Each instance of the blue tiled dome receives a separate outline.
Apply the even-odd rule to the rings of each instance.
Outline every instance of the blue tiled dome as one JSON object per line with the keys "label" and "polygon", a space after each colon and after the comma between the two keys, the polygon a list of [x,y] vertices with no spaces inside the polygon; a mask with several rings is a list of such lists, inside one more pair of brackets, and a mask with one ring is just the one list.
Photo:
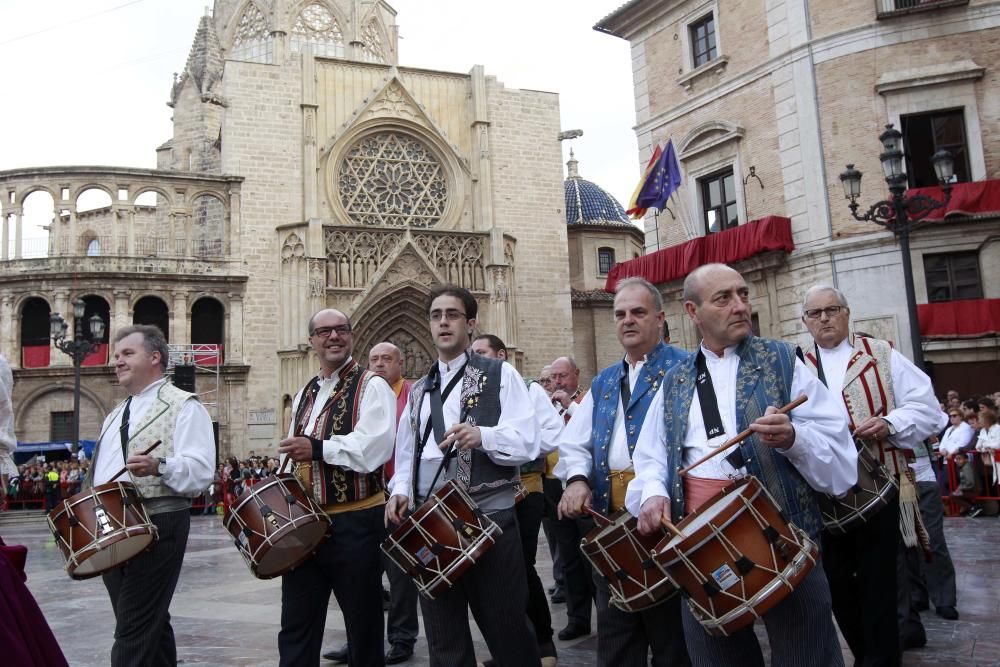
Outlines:
{"label": "blue tiled dome", "polygon": [[577,170],[577,160],[572,155],[567,163],[569,175],[564,184],[566,219],[568,225],[579,224],[634,227],[627,216],[621,204],[603,189],[597,185],[580,177]]}

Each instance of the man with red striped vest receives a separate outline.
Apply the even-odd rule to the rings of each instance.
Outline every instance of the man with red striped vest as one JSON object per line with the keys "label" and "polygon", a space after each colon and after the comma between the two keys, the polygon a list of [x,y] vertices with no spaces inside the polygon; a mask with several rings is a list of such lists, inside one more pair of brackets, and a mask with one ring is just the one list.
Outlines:
{"label": "man with red striped vest", "polygon": [[[914,497],[907,459],[913,459],[913,452],[922,448],[924,440],[945,426],[929,377],[885,341],[860,335],[849,336],[850,310],[844,293],[828,285],[811,286],[804,299],[802,320],[816,343],[806,355],[806,364],[830,390],[841,390],[845,417],[856,440],[901,481],[900,500]],[[896,575],[900,547],[900,528],[905,526],[903,540],[910,547],[916,546],[916,527],[919,521],[919,507],[914,503],[891,503],[843,536],[824,531],[822,535],[823,564],[829,580],[835,617],[858,665],[898,665],[901,649],[925,645],[926,636],[918,614],[910,609],[908,581]]]}
{"label": "man with red striped vest", "polygon": [[383,464],[391,456],[396,428],[395,396],[385,379],[365,369],[352,358],[353,332],[349,319],[340,311],[327,309],[317,312],[308,323],[309,341],[320,362],[320,371],[297,393],[292,406],[293,418],[287,438],[281,442],[277,452],[297,462],[297,472],[316,501],[331,518],[330,536],[309,560],[282,577],[282,609],[279,639],[280,666],[318,664],[329,598],[332,590],[343,613],[349,644],[350,665],[384,665],[380,543],[384,535],[383,510],[385,502]]}

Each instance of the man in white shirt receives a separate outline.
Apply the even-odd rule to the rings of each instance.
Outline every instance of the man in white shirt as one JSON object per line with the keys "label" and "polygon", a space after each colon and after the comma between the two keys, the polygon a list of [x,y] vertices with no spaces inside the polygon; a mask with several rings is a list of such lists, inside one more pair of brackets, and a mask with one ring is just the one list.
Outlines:
{"label": "man in white shirt", "polygon": [[296,462],[296,473],[331,520],[328,537],[309,560],[282,576],[281,628],[278,639],[280,666],[318,665],[330,593],[334,594],[342,612],[349,645],[349,663],[356,665],[384,665],[380,544],[383,537],[384,488],[383,465],[391,454],[395,435],[396,399],[387,381],[353,359],[354,332],[346,314],[326,308],[314,314],[308,323],[309,341],[320,363],[319,371],[294,398],[288,437],[279,443],[278,452]]}
{"label": "man in white shirt", "polygon": [[[836,400],[796,356],[796,348],[784,342],[757,338],[753,335],[748,285],[739,273],[723,264],[710,264],[695,270],[684,281],[684,308],[703,337],[698,352],[669,370],[644,420],[633,458],[637,475],[629,486],[626,501],[629,511],[638,516],[640,532],[648,534],[659,528],[662,519],[677,522],[729,484],[731,475],[752,474],[758,478],[776,500],[790,522],[818,541],[822,521],[812,490],[841,495],[856,482],[857,456]],[[822,567],[815,567],[783,601],[763,616],[775,667],[826,667],[844,664],[831,613],[830,591]],[[689,653],[695,666],[762,664],[761,652],[751,624],[725,637],[709,636],[685,605],[682,614]],[[724,458],[715,457],[682,478],[677,469],[690,465],[748,427],[754,433]],[[776,410],[804,393],[809,399],[786,416]]]}
{"label": "man in white shirt", "polygon": [[431,600],[420,597],[431,667],[477,664],[467,615],[471,608],[494,661],[502,667],[539,667],[540,659],[536,637],[526,618],[527,588],[521,543],[517,529],[514,496],[519,466],[537,459],[539,450],[535,412],[523,379],[511,365],[474,354],[469,349],[479,307],[469,290],[452,285],[439,285],[431,289],[427,304],[431,333],[439,358],[411,390],[407,413],[400,419],[396,441],[395,469],[386,510],[386,523],[400,523],[409,509],[420,505],[444,483],[455,478],[481,510],[501,528],[503,534],[494,534],[495,543],[448,589]]}
{"label": "man in white shirt", "polygon": [[[213,480],[216,452],[211,417],[193,394],[178,389],[164,378],[169,352],[165,338],[157,326],[136,325],[119,330],[114,339],[115,369],[120,386],[128,392],[128,397],[105,418],[85,485],[96,486],[115,481],[133,481],[159,534],[151,549],[129,560],[125,566],[104,573],[103,579],[111,599],[116,619],[115,638],[110,661],[113,665],[177,664],[176,648],[168,610],[181,568],[189,531],[191,499],[205,491]],[[158,440],[162,443],[149,454],[140,454]],[[127,472],[114,476],[122,467],[127,467]]]}
{"label": "man in white shirt", "polygon": [[[907,463],[915,450],[927,454],[924,441],[945,425],[929,378],[887,342],[870,337],[849,335],[850,311],[845,295],[830,285],[811,286],[804,298],[802,319],[816,344],[805,356],[819,379],[832,391],[842,393],[838,406],[857,439],[905,485],[914,484]],[[868,665],[897,664],[900,649],[925,645],[927,639],[918,614],[910,610],[897,621],[896,606],[911,607],[907,577],[897,577],[897,560],[903,558],[900,536],[900,512],[911,512],[912,521],[902,523],[913,526],[920,517],[916,503],[902,507],[894,501],[845,535],[823,534],[823,561],[831,587],[835,617],[858,663]],[[916,534],[912,533],[910,546],[916,546]]]}

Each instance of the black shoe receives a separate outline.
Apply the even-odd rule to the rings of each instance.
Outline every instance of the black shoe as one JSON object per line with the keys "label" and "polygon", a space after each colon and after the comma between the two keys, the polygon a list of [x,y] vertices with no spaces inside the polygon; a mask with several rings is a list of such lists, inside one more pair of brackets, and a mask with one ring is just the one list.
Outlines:
{"label": "black shoe", "polygon": [[323,654],[322,656],[324,659],[338,663],[347,663],[349,656],[349,645],[346,643],[338,649],[333,650]]}
{"label": "black shoe", "polygon": [[970,518],[974,518],[978,516],[983,512],[982,508],[977,506],[970,509],[966,516]]}
{"label": "black shoe", "polygon": [[561,604],[566,602],[565,592],[561,589],[558,589],[550,595],[550,600],[552,604]]}
{"label": "black shoe", "polygon": [[570,624],[558,632],[558,638],[562,641],[568,641],[573,639],[591,634],[591,630],[589,626]]}
{"label": "black shoe", "polygon": [[921,612],[929,610],[929,602],[925,599],[912,600],[913,607],[916,611]]}
{"label": "black shoe", "polygon": [[398,664],[408,660],[413,656],[413,648],[401,643],[397,643],[392,645],[391,645],[389,650],[385,655],[385,664],[390,665]]}
{"label": "black shoe", "polygon": [[936,611],[937,615],[945,619],[950,620],[956,620],[959,618],[959,614],[956,609],[952,606],[940,606],[936,607]]}

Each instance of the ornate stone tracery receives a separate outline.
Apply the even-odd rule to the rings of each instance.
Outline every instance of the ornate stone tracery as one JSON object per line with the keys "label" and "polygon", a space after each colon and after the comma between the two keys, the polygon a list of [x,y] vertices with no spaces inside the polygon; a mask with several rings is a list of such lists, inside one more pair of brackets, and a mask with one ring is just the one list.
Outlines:
{"label": "ornate stone tracery", "polygon": [[347,152],[340,165],[337,180],[341,203],[351,219],[360,224],[420,227],[434,226],[445,213],[449,191],[446,173],[438,158],[416,137],[399,131],[391,130],[367,135],[358,140]]}
{"label": "ornate stone tracery", "polygon": [[361,36],[363,41],[362,54],[364,59],[370,62],[383,63],[387,62],[381,34],[377,21],[373,18],[363,27]]}
{"label": "ornate stone tracery", "polygon": [[253,2],[247,4],[246,8],[241,16],[233,37],[232,48],[230,57],[237,60],[262,63],[270,63],[273,55],[268,25],[264,16]]}
{"label": "ornate stone tracery", "polygon": [[310,46],[314,54],[321,56],[343,57],[345,43],[342,30],[337,20],[326,6],[318,2],[313,2],[305,7],[298,16],[292,28],[290,36],[290,47],[293,52],[301,52],[306,45]]}

